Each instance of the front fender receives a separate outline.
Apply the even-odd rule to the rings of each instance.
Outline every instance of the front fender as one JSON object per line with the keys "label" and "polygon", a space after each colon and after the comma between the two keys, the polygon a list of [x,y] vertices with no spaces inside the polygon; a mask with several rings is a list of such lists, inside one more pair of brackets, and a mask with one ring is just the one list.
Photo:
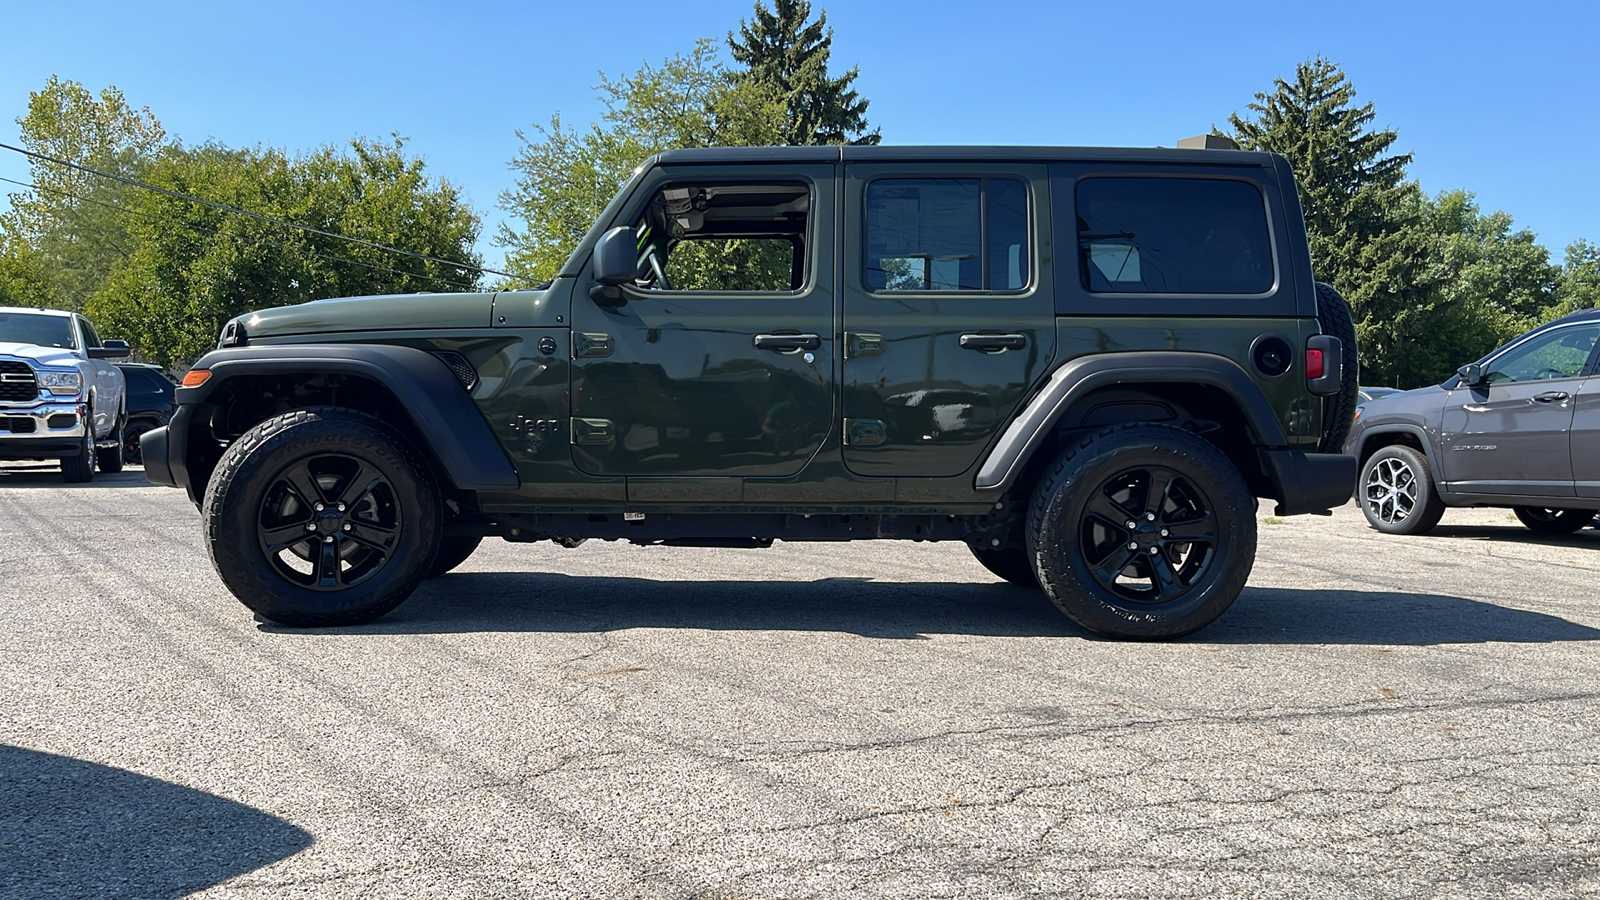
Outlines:
{"label": "front fender", "polygon": [[[186,412],[205,402],[233,379],[255,375],[354,375],[386,387],[404,407],[455,487],[464,490],[516,490],[521,484],[514,467],[468,393],[447,366],[431,353],[411,347],[377,344],[342,344],[247,347],[211,351],[195,363],[194,370],[210,370],[210,376],[200,386],[179,388],[175,393],[180,408],[169,427],[173,432],[165,441],[172,454],[182,453],[189,442],[184,432],[190,423]],[[186,477],[186,464],[175,457],[172,461],[173,476]]]}

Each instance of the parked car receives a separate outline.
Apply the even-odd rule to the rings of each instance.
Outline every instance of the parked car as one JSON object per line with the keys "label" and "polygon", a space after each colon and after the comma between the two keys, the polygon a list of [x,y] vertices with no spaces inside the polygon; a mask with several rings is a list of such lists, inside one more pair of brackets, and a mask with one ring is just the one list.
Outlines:
{"label": "parked car", "polygon": [[173,422],[143,435],[145,473],[155,482],[183,487],[203,510],[206,542],[222,581],[251,610],[282,625],[315,626],[368,622],[396,607],[425,578],[460,564],[485,537],[570,544],[589,538],[684,546],[767,547],[775,540],[937,539],[961,543],[1000,578],[1040,590],[1083,627],[1114,636],[1161,639],[1198,630],[1224,612],[1247,582],[1256,549],[1255,498],[1275,499],[1280,516],[1324,511],[1347,502],[1357,469],[1341,451],[1356,401],[1354,334],[1346,304],[1331,287],[1315,283],[1292,171],[1276,154],[1209,149],[1222,141],[1211,135],[1184,149],[809,147],[664,151],[638,167],[551,282],[530,291],[332,299],[250,313],[226,323],[217,347],[186,373]]}
{"label": "parked car", "polygon": [[101,472],[120,472],[124,457],[123,435],[126,418],[126,391],[124,374],[108,360],[126,358],[130,349],[123,341],[101,341],[89,321],[77,313],[33,308],[0,308],[0,459],[59,459],[64,482],[92,481],[97,464]]}
{"label": "parked car", "polygon": [[1600,311],[1589,309],[1543,325],[1468,365],[1444,383],[1373,400],[1360,407],[1345,449],[1362,464],[1356,494],[1370,525],[1390,534],[1421,534],[1435,527],[1447,507],[1507,507],[1529,528],[1541,532],[1572,532],[1591,522],[1600,506],[1600,378],[1595,377]]}
{"label": "parked car", "polygon": [[142,466],[141,436],[147,431],[166,425],[177,408],[175,393],[176,385],[158,365],[125,362],[117,364],[124,374],[127,386],[127,420],[123,434],[124,455],[127,462]]}

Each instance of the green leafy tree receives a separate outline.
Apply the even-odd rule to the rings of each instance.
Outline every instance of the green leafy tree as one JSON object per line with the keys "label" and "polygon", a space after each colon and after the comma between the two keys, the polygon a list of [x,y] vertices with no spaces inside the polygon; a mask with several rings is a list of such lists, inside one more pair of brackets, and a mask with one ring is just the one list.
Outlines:
{"label": "green leafy tree", "polygon": [[153,191],[142,191],[128,202],[131,253],[87,304],[102,332],[128,338],[141,355],[167,366],[189,362],[212,346],[224,320],[247,311],[334,296],[474,289],[480,258],[472,252],[480,222],[451,184],[426,177],[421,159],[405,155],[402,139],[388,143],[357,140],[346,154],[327,148],[294,158],[276,149],[233,150],[213,143],[190,149],[170,148],[146,168],[144,179],[155,186],[325,231],[451,261],[438,263],[332,238]]}
{"label": "green leafy tree", "polygon": [[[11,207],[0,219],[0,289],[10,302],[79,309],[129,251],[126,217],[116,209],[134,189],[70,166],[34,157],[29,164],[33,189],[11,195]],[[114,85],[95,95],[81,84],[52,76],[42,90],[30,94],[27,114],[17,119],[22,146],[36,153],[82,167],[132,177],[167,144],[165,132],[148,108],[134,109]]]}
{"label": "green leafy tree", "polygon": [[869,103],[851,86],[860,73],[857,66],[834,78],[829,71],[833,30],[828,27],[825,10],[812,22],[809,0],[774,0],[773,9],[757,0],[752,20],[741,22],[737,39],[731,31],[726,39],[734,60],[745,68],[735,74],[735,80],[757,84],[783,103],[782,143],[790,145],[879,144],[881,134],[875,129],[869,131],[866,113]]}
{"label": "green leafy tree", "polygon": [[1555,292],[1556,302],[1545,314],[1548,318],[1576,311],[1600,307],[1600,246],[1580,238],[1565,249],[1565,259],[1558,275]]}
{"label": "green leafy tree", "polygon": [[1365,381],[1384,384],[1417,384],[1429,379],[1436,365],[1418,362],[1415,346],[1429,339],[1434,319],[1428,266],[1433,243],[1423,221],[1425,201],[1415,183],[1404,180],[1411,154],[1389,154],[1399,135],[1393,130],[1373,130],[1374,105],[1355,106],[1356,91],[1342,71],[1328,60],[1319,58],[1298,65],[1293,80],[1278,79],[1272,93],[1259,93],[1248,108],[1252,116],[1230,115],[1234,139],[1245,149],[1273,151],[1287,157],[1298,182],[1316,277],[1334,285],[1350,302],[1356,323]]}

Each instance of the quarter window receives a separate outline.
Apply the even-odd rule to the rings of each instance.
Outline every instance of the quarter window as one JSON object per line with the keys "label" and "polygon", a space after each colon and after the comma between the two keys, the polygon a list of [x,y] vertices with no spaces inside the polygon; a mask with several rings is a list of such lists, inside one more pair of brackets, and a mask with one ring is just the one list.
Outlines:
{"label": "quarter window", "polygon": [[1152,177],[1134,178],[1097,177],[1080,180],[1076,191],[1080,270],[1086,290],[1113,293],[1257,294],[1270,292],[1276,279],[1263,194],[1252,184],[1238,180]]}
{"label": "quarter window", "polygon": [[865,197],[866,281],[867,289],[878,292],[921,291],[1018,291],[1028,286],[1030,269],[1027,185],[1017,179],[881,179],[868,184]]}

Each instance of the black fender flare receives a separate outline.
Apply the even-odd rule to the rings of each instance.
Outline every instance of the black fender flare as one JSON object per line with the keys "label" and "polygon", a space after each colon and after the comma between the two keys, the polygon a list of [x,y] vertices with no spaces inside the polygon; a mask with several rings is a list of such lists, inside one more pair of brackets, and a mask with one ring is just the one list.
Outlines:
{"label": "black fender flare", "polygon": [[1221,389],[1238,404],[1251,430],[1253,443],[1262,448],[1284,448],[1288,442],[1281,425],[1250,376],[1237,364],[1224,357],[1206,353],[1175,351],[1136,351],[1083,356],[1072,359],[1055,369],[1041,389],[1012,421],[984,459],[975,478],[974,488],[983,492],[1003,492],[1014,483],[1033,454],[1072,405],[1095,390],[1111,386],[1165,383],[1203,384]]}
{"label": "black fender flare", "polygon": [[[170,427],[177,430],[189,420],[185,412],[202,403],[232,379],[243,376],[282,374],[350,375],[365,378],[387,388],[410,415],[454,486],[463,490],[517,490],[521,480],[490,427],[450,368],[433,354],[411,347],[380,344],[344,344],[241,347],[211,351],[199,359],[192,369],[210,370],[210,376],[199,386],[177,388],[176,397],[180,407]],[[175,435],[169,446],[180,454],[188,443]]]}

